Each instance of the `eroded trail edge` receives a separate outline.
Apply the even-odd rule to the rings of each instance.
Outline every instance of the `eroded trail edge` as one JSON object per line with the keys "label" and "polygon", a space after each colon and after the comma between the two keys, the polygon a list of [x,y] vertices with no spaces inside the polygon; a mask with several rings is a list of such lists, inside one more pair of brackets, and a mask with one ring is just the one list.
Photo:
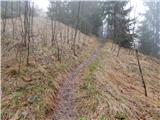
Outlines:
{"label": "eroded trail edge", "polygon": [[74,96],[75,92],[75,88],[76,88],[78,84],[80,79],[78,79],[78,75],[89,65],[96,59],[100,52],[100,50],[102,46],[101,44],[99,47],[97,47],[93,54],[86,60],[82,63],[75,69],[73,70],[75,71],[70,72],[64,81],[63,85],[62,86],[58,92],[57,96],[58,100],[58,103],[52,117],[53,120],[76,120],[77,118],[77,114],[75,109],[74,108],[75,102],[75,98]]}

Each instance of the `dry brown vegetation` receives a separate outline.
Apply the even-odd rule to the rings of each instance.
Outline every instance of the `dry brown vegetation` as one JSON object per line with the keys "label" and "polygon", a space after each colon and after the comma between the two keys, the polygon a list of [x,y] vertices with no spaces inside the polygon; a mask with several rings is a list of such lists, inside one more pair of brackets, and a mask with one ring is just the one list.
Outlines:
{"label": "dry brown vegetation", "polygon": [[[67,44],[66,32],[67,28],[63,23],[58,23],[56,31],[57,36],[56,38],[60,46],[61,56],[61,61],[57,61],[57,50],[55,45],[51,47],[51,32],[50,21],[44,18],[34,18],[33,35],[31,38],[30,49],[29,65],[26,65],[26,57],[27,51],[25,47],[21,43],[22,38],[20,34],[21,32],[19,20],[15,20],[16,31],[15,32],[15,39],[12,39],[11,20],[7,19],[7,23],[5,36],[2,37],[2,98],[2,108],[1,115],[3,120],[9,120],[7,119],[14,120],[19,119],[32,120],[36,119],[37,120],[44,120],[49,112],[54,109],[56,102],[56,95],[57,91],[65,78],[65,75],[70,71],[74,70],[74,68],[90,55],[94,50],[98,44],[96,42],[94,37],[90,37],[78,31],[78,36],[76,40],[76,47],[78,54],[76,58],[71,49],[72,42],[71,44],[72,35],[75,31],[69,26],[69,34],[70,40]],[[62,38],[60,38],[60,33],[62,33]],[[81,37],[80,41],[78,37]]]}
{"label": "dry brown vegetation", "polygon": [[[95,1],[80,1],[76,2],[72,1],[49,1],[47,13],[41,10],[35,5],[36,1],[1,1],[1,23],[2,27],[1,34],[1,44],[2,58],[1,62],[2,78],[1,83],[2,88],[1,97],[1,111],[0,115],[2,120],[87,120],[160,120],[160,60],[153,57],[154,56],[159,57],[159,48],[158,44],[159,40],[158,13],[158,1],[147,5],[148,9],[144,16],[145,20],[140,25],[136,13],[138,9],[133,5],[131,1],[109,1],[111,2],[103,1],[99,2]],[[143,53],[151,55],[146,57]],[[131,11],[135,12],[133,16]],[[151,24],[154,22],[157,26]],[[146,23],[150,24],[147,27]],[[108,40],[107,38],[113,39]]]}
{"label": "dry brown vegetation", "polygon": [[76,104],[76,109],[78,110],[79,116],[83,120],[111,120],[115,119],[119,120],[123,119],[134,120],[159,120],[160,116],[160,67],[159,60],[155,59],[151,59],[151,57],[140,54],[140,61],[142,69],[146,83],[148,93],[148,97],[145,97],[144,90],[139,71],[138,65],[135,54],[129,55],[128,49],[122,49],[120,53],[119,57],[116,57],[117,51],[111,51],[111,43],[107,43],[101,51],[101,55],[97,59],[96,61],[89,66],[83,74],[81,78],[82,79],[79,88],[77,89]]}
{"label": "dry brown vegetation", "polygon": [[[60,47],[61,57],[61,61],[58,61],[56,45],[51,46],[51,32],[50,21],[44,18],[34,18],[35,22],[33,28],[33,36],[31,37],[30,50],[29,65],[26,64],[27,49],[21,44],[22,36],[20,35],[21,31],[18,20],[15,20],[16,27],[15,38],[12,38],[12,29],[10,31],[11,21],[7,19],[7,26],[5,36],[2,36],[2,110],[1,115],[3,120],[7,120],[9,119],[14,120],[18,119],[25,120],[45,120],[50,112],[54,110],[57,103],[57,93],[66,78],[67,74],[75,70],[75,68],[89,57],[95,50],[99,44],[94,37],[90,37],[78,31],[78,34],[76,40],[76,49],[78,56],[74,56],[72,49],[71,50],[73,42],[72,40],[75,30],[69,27],[69,44],[67,41],[67,26],[57,22],[58,26],[56,30],[57,37],[56,38]],[[101,50],[100,48],[100,54],[96,60],[84,71],[82,71],[78,78],[79,79],[78,88],[76,88],[75,98],[75,108],[78,112],[80,118],[90,120],[106,120],[121,119],[138,120],[142,119],[153,120],[159,120],[160,116],[160,60],[140,54],[140,61],[148,93],[146,98],[144,94],[144,90],[134,50],[131,55],[129,51],[130,50],[122,48],[118,57],[117,57],[117,51],[111,51],[112,46],[110,42],[107,42]]]}

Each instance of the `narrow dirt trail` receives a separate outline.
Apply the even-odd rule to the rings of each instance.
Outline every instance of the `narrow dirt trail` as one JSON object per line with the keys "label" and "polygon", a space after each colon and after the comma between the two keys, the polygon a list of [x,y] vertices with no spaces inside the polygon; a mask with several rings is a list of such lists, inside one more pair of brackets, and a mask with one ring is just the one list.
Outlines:
{"label": "narrow dirt trail", "polygon": [[91,56],[91,57],[86,60],[77,67],[73,72],[69,73],[69,74],[64,81],[64,82],[60,90],[59,91],[57,96],[58,100],[58,104],[54,113],[53,114],[52,119],[55,120],[77,120],[78,118],[76,110],[74,109],[75,101],[75,89],[78,85],[79,81],[78,76],[82,71],[96,59],[102,46],[100,45]]}

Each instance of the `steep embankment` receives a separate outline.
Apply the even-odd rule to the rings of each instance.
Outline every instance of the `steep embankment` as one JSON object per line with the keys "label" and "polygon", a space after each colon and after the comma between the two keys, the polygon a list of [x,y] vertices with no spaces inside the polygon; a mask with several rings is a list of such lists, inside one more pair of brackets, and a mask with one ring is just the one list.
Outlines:
{"label": "steep embankment", "polygon": [[[15,20],[16,31],[14,40],[12,37],[12,29],[11,21],[7,19],[7,24],[6,35],[2,41],[2,94],[2,108],[1,112],[2,120],[14,120],[18,119],[23,120],[44,120],[50,111],[54,110],[56,102],[56,94],[68,72],[72,71],[80,64],[90,56],[94,52],[98,45],[95,38],[87,36],[84,34],[78,31],[78,35],[76,39],[76,51],[78,55],[77,57],[74,56],[71,48],[72,44],[72,38],[74,34],[74,29],[57,22],[56,35],[56,39],[59,45],[61,54],[61,63],[57,59],[57,47],[55,44],[51,47],[51,32],[50,21],[43,18],[34,18],[33,37],[31,38],[29,64],[30,65],[26,66],[27,49],[20,44],[18,44],[22,41],[20,21],[19,20]],[[60,38],[60,33],[63,35]],[[18,70],[20,66],[20,71]]]}
{"label": "steep embankment", "polygon": [[81,81],[79,87],[76,91],[76,95],[75,109],[77,109],[80,118],[84,120],[111,120],[115,119],[142,120],[159,120],[160,116],[160,67],[159,60],[151,58],[140,53],[140,61],[142,68],[143,73],[147,88],[148,93],[148,97],[144,97],[144,90],[139,71],[135,54],[129,55],[129,51],[126,49],[122,49],[118,58],[116,55],[117,51],[111,51],[111,44],[108,42],[102,50],[100,55],[95,62],[90,65],[81,76]]}

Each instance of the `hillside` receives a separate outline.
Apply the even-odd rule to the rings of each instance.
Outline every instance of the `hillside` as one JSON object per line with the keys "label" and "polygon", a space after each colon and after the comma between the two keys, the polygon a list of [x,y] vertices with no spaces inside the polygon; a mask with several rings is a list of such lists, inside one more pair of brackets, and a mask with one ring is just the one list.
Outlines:
{"label": "hillside", "polygon": [[[61,61],[58,61],[57,56],[57,50],[56,45],[51,46],[51,29],[49,21],[44,18],[34,18],[35,22],[33,28],[33,35],[30,45],[30,50],[29,65],[26,65],[27,50],[21,43],[21,35],[19,35],[21,29],[20,25],[19,20],[15,20],[15,25],[19,26],[16,28],[15,39],[12,38],[12,31],[9,30],[12,25],[10,19],[7,20],[7,30],[4,39],[2,39],[2,62],[1,66],[2,74],[2,79],[1,83],[2,87],[2,108],[1,112],[2,120],[15,120],[19,119],[24,120],[44,120],[49,113],[54,110],[56,102],[56,95],[59,88],[63,82],[67,73],[74,70],[75,67],[81,63],[90,56],[90,54],[97,48],[98,44],[94,37],[90,37],[78,31],[79,37],[77,39],[77,43],[78,43],[76,48],[78,56],[74,56],[71,47],[72,43],[67,43],[66,31],[68,26],[65,26],[64,24],[57,22],[58,26],[56,30],[57,32],[57,38],[56,38],[59,43],[61,47],[60,52],[61,50]],[[69,39],[73,39],[72,38],[74,31],[70,26],[69,29]],[[61,39],[60,36],[60,32],[63,32],[62,36],[63,38],[63,43],[60,43]],[[79,42],[78,40],[79,38],[81,38]]]}
{"label": "hillside", "polygon": [[[60,46],[61,56],[61,62],[57,58],[57,52],[56,45],[51,46],[51,31],[50,24],[47,19],[37,17],[34,24],[33,35],[30,46],[30,50],[29,65],[26,64],[27,49],[21,44],[21,36],[17,33],[20,33],[20,26],[15,29],[17,30],[15,39],[12,38],[11,32],[9,29],[11,25],[11,21],[7,20],[7,30],[5,39],[2,39],[2,83],[1,81],[2,89],[2,113],[1,111],[2,120],[42,120],[47,119],[66,120],[107,120],[120,119],[139,120],[143,119],[150,120],[159,120],[160,116],[160,60],[155,58],[140,54],[140,61],[148,93],[148,97],[144,97],[144,90],[140,75],[136,58],[134,51],[130,55],[128,49],[122,48],[118,57],[116,57],[117,53],[117,49],[114,51],[111,50],[111,45],[110,41],[104,43],[100,43],[98,38],[88,36],[78,31],[78,36],[76,39],[76,48],[78,56],[74,56],[71,47],[73,41],[67,42],[67,31],[69,28],[69,39],[71,40],[75,31],[74,29],[59,22],[57,22],[58,26],[56,30],[57,34],[56,38]],[[19,21],[15,21],[17,26],[20,24]],[[63,33],[62,36],[59,34]]]}
{"label": "hillside", "polygon": [[[20,37],[17,33],[17,38],[11,40],[11,35],[10,31],[6,32],[8,36],[2,40],[2,110],[1,115],[3,120],[18,120],[16,119],[25,120],[34,120],[32,119],[40,120],[49,119],[63,120],[61,119],[75,120],[79,119],[84,120],[111,120],[125,118],[123,119],[138,120],[142,119],[151,120],[159,120],[160,114],[160,63],[159,59],[151,58],[151,57],[140,54],[140,61],[148,93],[148,97],[144,97],[144,91],[134,51],[130,55],[128,49],[122,48],[118,57],[116,57],[117,51],[112,51],[110,42],[103,43],[103,47],[98,41],[98,38],[88,36],[80,32],[79,32],[79,38],[77,38],[77,45],[78,57],[74,56],[70,47],[72,43],[67,43],[67,34],[63,34],[63,44],[61,44],[61,61],[58,62],[56,46],[51,46],[51,34],[50,25],[46,19],[35,18],[37,22],[34,25],[34,37],[32,38],[31,47],[30,64],[26,66],[26,58],[27,50],[20,43]],[[62,23],[58,23],[57,33],[65,33],[68,27]],[[72,38],[74,29],[69,26],[69,34],[71,40]],[[21,62],[20,61],[19,51],[22,51]],[[60,36],[57,36],[58,41],[61,40]],[[8,28],[11,24],[8,19]]]}
{"label": "hillside", "polygon": [[116,58],[117,51],[111,51],[111,43],[107,42],[101,50],[100,54],[96,61],[91,64],[82,74],[80,78],[81,80],[79,87],[77,87],[76,92],[76,96],[75,100],[76,108],[78,112],[79,117],[82,120],[111,120],[115,119],[120,120],[120,119],[133,120],[159,120],[160,116],[160,60],[151,58],[151,57],[140,54],[140,61],[142,68],[143,73],[147,88],[148,93],[148,97],[145,97],[144,90],[135,54],[129,55],[129,51],[123,48],[120,53],[120,55]]}
{"label": "hillside", "polygon": [[160,120],[160,13],[160,1],[156,0],[147,1],[143,0],[106,0],[102,1],[46,0],[16,0],[18,1],[0,0],[1,26],[1,84],[0,82],[1,89],[0,93],[1,97],[1,111],[0,116],[2,120]]}

